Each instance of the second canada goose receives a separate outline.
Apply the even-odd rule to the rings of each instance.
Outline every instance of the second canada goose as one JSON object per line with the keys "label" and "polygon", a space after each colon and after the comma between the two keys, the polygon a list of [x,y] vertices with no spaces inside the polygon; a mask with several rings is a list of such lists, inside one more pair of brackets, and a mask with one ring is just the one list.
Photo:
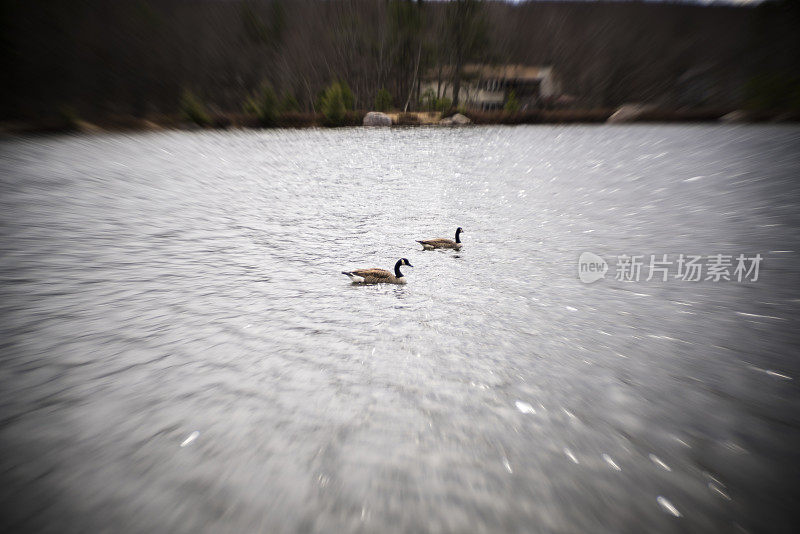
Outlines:
{"label": "second canada goose", "polygon": [[427,240],[417,240],[423,247],[424,250],[442,249],[452,249],[459,250],[462,246],[460,239],[460,235],[462,232],[462,228],[458,227],[455,233],[455,241],[450,239],[442,238]]}
{"label": "second canada goose", "polygon": [[405,284],[406,280],[403,274],[400,270],[401,266],[413,267],[406,258],[402,258],[396,262],[394,269],[394,274],[387,270],[378,268],[364,269],[360,269],[352,271],[343,271],[342,274],[349,276],[353,283],[368,284],[386,283],[395,284]]}

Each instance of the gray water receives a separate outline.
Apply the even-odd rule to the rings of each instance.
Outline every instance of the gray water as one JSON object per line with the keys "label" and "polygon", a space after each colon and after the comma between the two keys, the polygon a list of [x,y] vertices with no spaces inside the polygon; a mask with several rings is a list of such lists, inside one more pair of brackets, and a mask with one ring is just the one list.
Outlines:
{"label": "gray water", "polygon": [[[636,126],[361,129],[245,132],[180,132],[17,139],[0,142],[0,529],[21,532],[265,532],[553,532],[791,532],[800,478],[800,331],[800,128],[793,126]],[[763,255],[758,280],[705,281],[615,280],[618,255],[715,255]],[[340,271],[366,267],[391,268],[401,256],[410,259],[406,286],[353,286]],[[601,255],[612,266],[605,279],[588,285],[578,280],[578,256],[587,251]],[[452,236],[457,225],[464,228],[462,251],[421,251],[414,239]]]}

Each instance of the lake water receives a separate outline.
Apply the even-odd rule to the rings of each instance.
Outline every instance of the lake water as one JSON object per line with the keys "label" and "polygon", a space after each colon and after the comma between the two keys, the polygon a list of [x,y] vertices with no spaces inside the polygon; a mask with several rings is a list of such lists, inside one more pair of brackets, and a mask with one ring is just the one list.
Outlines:
{"label": "lake water", "polygon": [[[42,137],[0,141],[0,529],[21,532],[365,532],[592,532],[789,532],[796,516],[800,459],[800,126],[635,125],[197,132]],[[730,281],[676,279],[677,266],[647,282],[650,254],[676,262],[680,255],[733,255]],[[391,268],[401,256],[410,259],[406,286],[353,286],[340,271],[366,267]],[[586,285],[578,279],[578,257],[592,251],[610,263],[605,279]],[[457,226],[464,227],[462,251],[422,251],[414,239],[452,237]],[[756,281],[733,277],[737,255],[763,258]],[[640,281],[617,280],[622,255],[644,256]]]}

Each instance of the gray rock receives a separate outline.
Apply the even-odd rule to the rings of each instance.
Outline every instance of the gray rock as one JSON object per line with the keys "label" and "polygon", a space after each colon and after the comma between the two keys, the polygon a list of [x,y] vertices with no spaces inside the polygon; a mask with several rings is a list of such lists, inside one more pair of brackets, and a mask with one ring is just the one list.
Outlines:
{"label": "gray rock", "polygon": [[654,106],[639,104],[625,104],[619,108],[608,118],[606,122],[611,123],[620,123],[633,122],[637,120],[645,113],[652,110]]}
{"label": "gray rock", "polygon": [[439,122],[440,125],[453,126],[464,125],[471,124],[472,121],[467,117],[462,114],[458,113],[450,117],[443,119]]}
{"label": "gray rock", "polygon": [[723,116],[718,119],[722,122],[729,123],[736,123],[745,122],[749,119],[747,112],[742,110],[735,110]]}
{"label": "gray rock", "polygon": [[392,126],[392,121],[391,117],[384,113],[378,112],[370,112],[365,115],[363,122],[363,126]]}

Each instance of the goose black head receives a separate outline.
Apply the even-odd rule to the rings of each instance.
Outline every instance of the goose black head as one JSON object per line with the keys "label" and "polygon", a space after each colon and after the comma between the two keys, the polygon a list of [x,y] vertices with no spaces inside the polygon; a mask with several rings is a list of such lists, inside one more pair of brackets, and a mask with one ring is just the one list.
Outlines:
{"label": "goose black head", "polygon": [[458,227],[455,235],[457,244],[458,243],[460,243],[460,235],[463,231],[464,230],[460,227]]}
{"label": "goose black head", "polygon": [[394,270],[395,271],[395,275],[398,279],[404,276],[400,269],[401,266],[405,266],[414,267],[410,263],[406,258],[401,258],[396,262]]}

